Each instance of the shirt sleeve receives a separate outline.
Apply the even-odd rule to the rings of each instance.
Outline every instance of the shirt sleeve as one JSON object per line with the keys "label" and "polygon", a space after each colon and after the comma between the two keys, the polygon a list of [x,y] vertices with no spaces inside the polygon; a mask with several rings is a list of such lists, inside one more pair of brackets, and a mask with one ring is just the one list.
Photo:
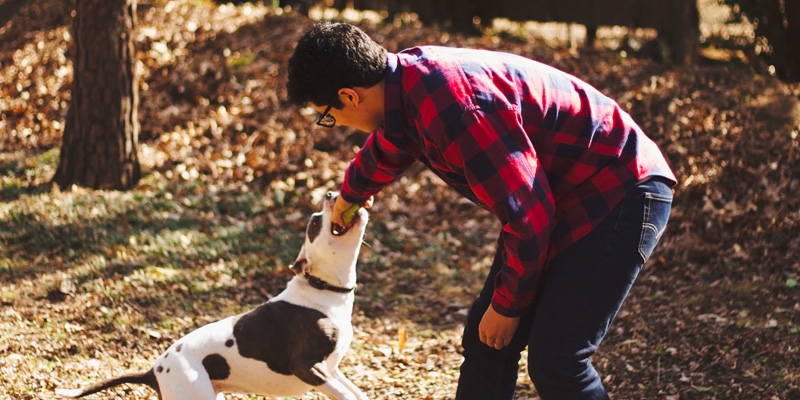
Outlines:
{"label": "shirt sleeve", "polygon": [[495,290],[492,302],[494,309],[502,315],[512,317],[521,315],[524,308],[533,302],[537,287],[541,280],[553,225],[555,205],[548,180],[537,154],[521,124],[521,116],[514,110],[500,110],[489,113],[479,109],[467,113],[462,119],[467,130],[444,151],[445,157],[450,157],[449,162],[462,161],[467,182],[479,200],[493,212],[502,224],[499,241],[504,263],[500,272],[495,278]]}
{"label": "shirt sleeve", "polygon": [[396,179],[412,166],[415,161],[413,145],[406,137],[390,137],[384,133],[385,129],[381,128],[369,136],[364,145],[359,151],[348,167],[340,194],[347,202],[361,204],[371,196],[377,194],[384,187]]}

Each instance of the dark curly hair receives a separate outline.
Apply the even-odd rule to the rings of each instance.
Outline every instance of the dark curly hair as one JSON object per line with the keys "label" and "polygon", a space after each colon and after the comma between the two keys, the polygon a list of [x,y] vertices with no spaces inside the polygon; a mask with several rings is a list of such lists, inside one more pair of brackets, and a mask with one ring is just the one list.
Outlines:
{"label": "dark curly hair", "polygon": [[377,84],[385,77],[387,58],[387,51],[373,40],[363,31],[357,27],[346,23],[321,23],[310,28],[299,41],[288,63],[288,76],[287,87],[289,100],[296,105],[303,105],[309,101],[320,106],[327,105],[333,98],[333,106],[340,109],[343,105],[335,94],[340,88],[371,87]]}

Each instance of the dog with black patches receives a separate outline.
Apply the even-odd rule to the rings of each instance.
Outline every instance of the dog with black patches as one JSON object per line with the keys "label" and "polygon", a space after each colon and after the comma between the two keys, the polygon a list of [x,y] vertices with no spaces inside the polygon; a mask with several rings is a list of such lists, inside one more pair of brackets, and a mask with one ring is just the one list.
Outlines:
{"label": "dog with black patches", "polygon": [[368,219],[368,212],[362,208],[355,215],[350,225],[343,230],[334,228],[331,217],[336,194],[329,191],[325,198],[322,211],[312,215],[307,226],[305,241],[292,268],[296,274],[281,293],[250,312],[208,324],[184,336],[166,350],[148,371],[124,375],[81,389],[59,389],[55,392],[62,397],[78,398],[125,383],[144,384],[156,390],[161,400],[215,400],[220,393],[246,393],[278,397],[299,396],[313,388],[336,400],[367,400],[366,395],[344,376],[338,367],[353,338],[351,319],[356,281],[356,263]]}

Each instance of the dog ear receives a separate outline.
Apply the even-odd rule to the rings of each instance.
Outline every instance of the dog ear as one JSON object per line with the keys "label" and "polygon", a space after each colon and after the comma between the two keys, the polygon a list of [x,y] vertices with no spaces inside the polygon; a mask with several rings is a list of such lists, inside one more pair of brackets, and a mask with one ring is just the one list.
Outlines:
{"label": "dog ear", "polygon": [[288,267],[297,275],[303,274],[309,270],[308,263],[306,257],[306,253],[305,246],[302,246],[301,250],[293,264]]}
{"label": "dog ear", "polygon": [[301,275],[308,271],[308,263],[306,259],[298,259],[291,265],[288,267],[297,275]]}

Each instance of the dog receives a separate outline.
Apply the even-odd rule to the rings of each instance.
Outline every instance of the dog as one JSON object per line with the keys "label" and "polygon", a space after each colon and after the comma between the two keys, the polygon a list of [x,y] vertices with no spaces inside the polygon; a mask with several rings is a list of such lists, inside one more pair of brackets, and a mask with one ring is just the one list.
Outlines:
{"label": "dog", "polygon": [[353,338],[351,319],[356,281],[356,263],[368,220],[368,212],[362,208],[358,210],[349,226],[342,229],[331,223],[331,215],[337,193],[329,192],[325,198],[322,211],[312,215],[306,228],[305,240],[296,261],[290,267],[296,274],[281,293],[249,312],[210,323],[191,332],[171,345],[157,360],[150,370],[116,377],[82,389],[57,389],[56,394],[63,397],[78,398],[122,384],[145,384],[154,389],[162,400],[207,400],[221,399],[224,392],[254,394],[279,397],[299,396],[313,388],[336,400],[367,400],[366,395],[344,376],[338,367]]}

